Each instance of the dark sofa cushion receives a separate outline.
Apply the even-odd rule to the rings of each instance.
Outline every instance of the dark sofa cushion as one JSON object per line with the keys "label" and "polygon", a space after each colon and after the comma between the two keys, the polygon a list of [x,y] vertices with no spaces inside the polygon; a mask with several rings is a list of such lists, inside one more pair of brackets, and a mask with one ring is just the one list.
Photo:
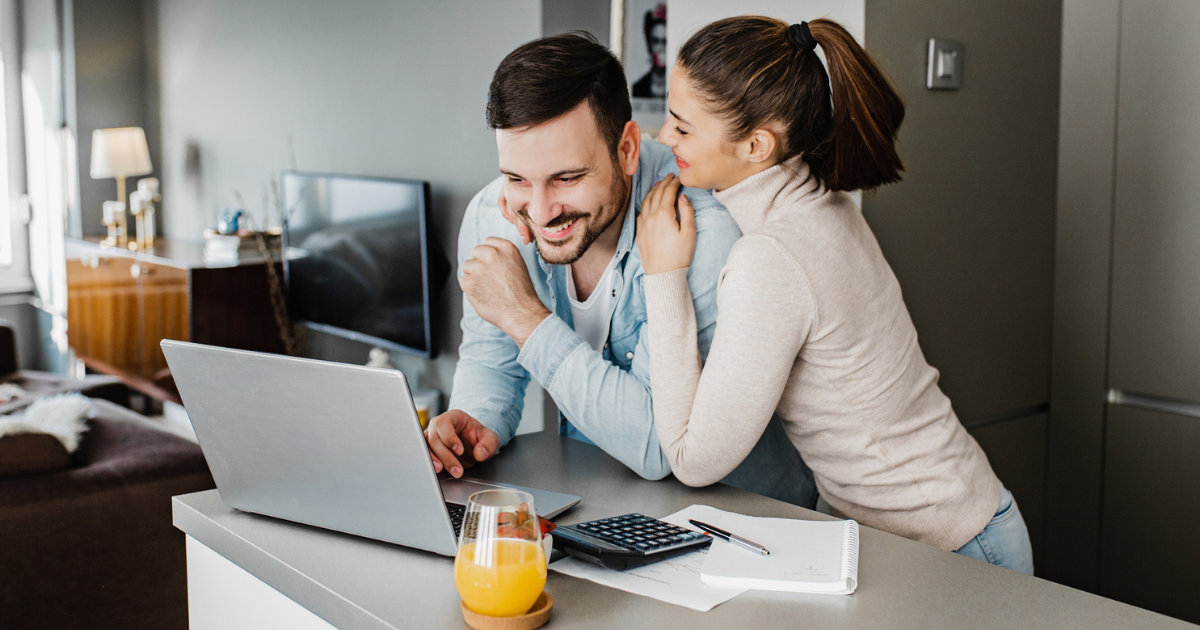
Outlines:
{"label": "dark sofa cushion", "polygon": [[0,628],[180,629],[188,626],[184,535],[172,525],[171,496],[215,487],[198,445],[139,423],[102,417],[92,419],[74,458],[74,467],[57,472],[0,480],[0,583]]}
{"label": "dark sofa cushion", "polygon": [[64,469],[71,465],[71,457],[59,440],[52,435],[41,433],[23,433],[6,435],[0,438],[0,479]]}

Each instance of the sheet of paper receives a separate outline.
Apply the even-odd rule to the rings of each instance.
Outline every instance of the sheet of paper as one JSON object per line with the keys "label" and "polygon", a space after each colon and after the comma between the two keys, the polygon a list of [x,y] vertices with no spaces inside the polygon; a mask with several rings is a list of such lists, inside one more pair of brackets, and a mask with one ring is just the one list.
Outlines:
{"label": "sheet of paper", "polygon": [[[550,564],[550,569],[569,575],[621,590],[705,612],[743,593],[746,589],[716,587],[704,584],[699,578],[708,550],[700,550],[634,569],[623,571],[611,570],[570,557],[565,558]],[[708,506],[694,505],[660,520],[694,530],[687,519],[705,521],[722,512]]]}

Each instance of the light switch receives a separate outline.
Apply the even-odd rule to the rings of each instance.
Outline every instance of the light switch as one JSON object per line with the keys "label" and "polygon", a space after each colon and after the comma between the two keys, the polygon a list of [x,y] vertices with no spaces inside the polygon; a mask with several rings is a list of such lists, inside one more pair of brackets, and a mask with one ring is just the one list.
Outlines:
{"label": "light switch", "polygon": [[929,43],[927,67],[927,88],[941,90],[957,90],[960,84],[962,68],[962,45],[944,40],[930,39]]}
{"label": "light switch", "polygon": [[942,50],[938,52],[938,78],[945,79],[953,78],[956,74],[957,51],[949,50]]}

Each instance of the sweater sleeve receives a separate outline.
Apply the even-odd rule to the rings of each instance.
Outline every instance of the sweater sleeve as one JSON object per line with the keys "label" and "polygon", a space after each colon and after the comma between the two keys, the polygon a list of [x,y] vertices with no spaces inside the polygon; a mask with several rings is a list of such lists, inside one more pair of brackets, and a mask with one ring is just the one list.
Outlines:
{"label": "sweater sleeve", "polygon": [[697,346],[695,317],[684,270],[644,276],[649,331],[651,379],[656,430],[675,476],[690,486],[702,486],[717,482],[737,467],[756,445],[777,407],[799,352],[816,324],[816,305],[802,271],[777,242],[763,235],[742,238],[730,253],[719,290],[717,326],[707,364],[702,368]]}

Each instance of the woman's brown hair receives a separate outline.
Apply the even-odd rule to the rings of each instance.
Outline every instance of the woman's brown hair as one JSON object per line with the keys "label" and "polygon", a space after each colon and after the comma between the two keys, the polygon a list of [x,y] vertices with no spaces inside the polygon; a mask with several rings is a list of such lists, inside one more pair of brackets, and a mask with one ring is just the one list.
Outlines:
{"label": "woman's brown hair", "polygon": [[821,47],[830,69],[828,74],[814,51],[795,40],[802,27],[790,36],[788,23],[763,16],[740,16],[711,23],[692,36],[680,50],[678,60],[688,80],[714,114],[726,121],[728,138],[735,141],[748,137],[755,129],[773,123],[783,127],[779,150],[781,161],[799,154],[831,190],[869,189],[900,180],[904,167],[895,147],[896,135],[904,117],[904,103],[877,64],[839,23],[820,18],[807,24],[812,42]]}

